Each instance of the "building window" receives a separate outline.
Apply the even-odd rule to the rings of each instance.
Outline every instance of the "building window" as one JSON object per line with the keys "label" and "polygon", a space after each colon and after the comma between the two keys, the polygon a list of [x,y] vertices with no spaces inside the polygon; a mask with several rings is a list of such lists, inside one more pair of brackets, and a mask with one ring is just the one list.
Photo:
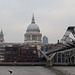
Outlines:
{"label": "building window", "polygon": [[27,40],[30,40],[30,35],[27,35]]}
{"label": "building window", "polygon": [[61,61],[61,53],[58,53],[58,63],[62,62]]}
{"label": "building window", "polygon": [[66,52],[66,57],[69,57],[69,52]]}
{"label": "building window", "polygon": [[74,59],[75,59],[73,55],[71,58],[71,62],[74,63]]}
{"label": "building window", "polygon": [[65,60],[65,56],[63,52],[62,54],[62,61],[64,64]]}
{"label": "building window", "polygon": [[55,53],[54,59],[54,63],[58,62],[57,61],[57,57]]}
{"label": "building window", "polygon": [[39,34],[38,39],[40,42],[41,40],[41,36]]}
{"label": "building window", "polygon": [[73,55],[73,51],[70,51],[70,56]]}
{"label": "building window", "polygon": [[32,35],[32,40],[37,40],[37,36],[36,35]]}

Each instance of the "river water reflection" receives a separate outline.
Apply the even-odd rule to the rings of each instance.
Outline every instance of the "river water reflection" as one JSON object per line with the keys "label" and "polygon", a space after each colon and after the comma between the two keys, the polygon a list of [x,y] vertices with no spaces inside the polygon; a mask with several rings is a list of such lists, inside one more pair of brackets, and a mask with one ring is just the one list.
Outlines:
{"label": "river water reflection", "polygon": [[0,75],[10,75],[8,71],[9,70],[13,70],[14,74],[15,75],[61,75],[63,74],[56,73],[56,71],[52,69],[41,66],[0,66]]}

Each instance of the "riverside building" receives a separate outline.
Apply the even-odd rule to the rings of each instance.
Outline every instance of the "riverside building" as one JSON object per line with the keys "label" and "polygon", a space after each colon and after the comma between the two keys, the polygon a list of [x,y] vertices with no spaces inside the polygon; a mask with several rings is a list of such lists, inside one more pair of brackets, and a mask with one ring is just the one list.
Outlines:
{"label": "riverside building", "polygon": [[5,52],[4,61],[7,62],[37,62],[38,61],[38,57],[37,48],[35,47],[25,46],[27,47],[22,46],[15,45],[11,46],[6,46],[5,48]]}
{"label": "riverside building", "polygon": [[68,65],[75,64],[75,50],[73,49],[72,51],[62,52],[58,53],[57,52],[53,58],[53,64],[55,65],[59,64],[57,65]]}
{"label": "riverside building", "polygon": [[44,36],[43,37],[43,44],[48,44],[48,37]]}

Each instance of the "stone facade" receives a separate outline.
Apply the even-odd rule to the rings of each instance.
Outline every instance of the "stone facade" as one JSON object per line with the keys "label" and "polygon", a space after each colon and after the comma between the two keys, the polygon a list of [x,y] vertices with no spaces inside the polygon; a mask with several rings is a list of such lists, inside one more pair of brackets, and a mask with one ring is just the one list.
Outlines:
{"label": "stone facade", "polygon": [[35,32],[31,31],[32,32],[26,32],[25,37],[25,43],[41,43],[41,36],[42,36],[40,32],[36,32],[35,30]]}
{"label": "stone facade", "polygon": [[0,43],[3,43],[4,41],[4,35],[2,30],[1,29],[0,36]]}

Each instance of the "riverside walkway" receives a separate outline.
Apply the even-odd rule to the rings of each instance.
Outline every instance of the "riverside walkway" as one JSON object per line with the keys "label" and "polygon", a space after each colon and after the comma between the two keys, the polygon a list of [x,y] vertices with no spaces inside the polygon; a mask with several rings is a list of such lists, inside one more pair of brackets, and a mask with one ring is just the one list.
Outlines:
{"label": "riverside walkway", "polygon": [[46,63],[44,62],[0,62],[0,66],[46,66]]}

